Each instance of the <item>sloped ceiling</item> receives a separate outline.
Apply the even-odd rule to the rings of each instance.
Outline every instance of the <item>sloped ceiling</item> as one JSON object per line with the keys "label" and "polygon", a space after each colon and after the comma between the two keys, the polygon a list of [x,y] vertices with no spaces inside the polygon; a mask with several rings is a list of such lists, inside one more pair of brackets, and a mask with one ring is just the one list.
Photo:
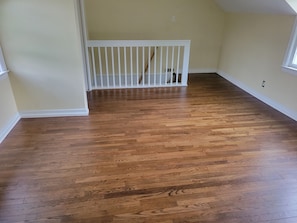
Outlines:
{"label": "sloped ceiling", "polygon": [[227,12],[244,13],[257,13],[274,14],[295,15],[296,15],[296,13],[290,6],[287,2],[286,0],[215,0],[215,1],[223,10]]}

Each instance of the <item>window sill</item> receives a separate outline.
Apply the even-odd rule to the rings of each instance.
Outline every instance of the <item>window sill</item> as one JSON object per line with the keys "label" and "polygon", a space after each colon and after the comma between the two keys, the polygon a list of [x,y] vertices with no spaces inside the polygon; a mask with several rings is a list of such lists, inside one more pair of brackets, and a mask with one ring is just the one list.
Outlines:
{"label": "window sill", "polygon": [[3,71],[1,72],[0,73],[0,80],[5,79],[8,77],[8,72],[10,71]]}
{"label": "window sill", "polygon": [[282,66],[282,70],[287,73],[289,73],[297,76],[297,68],[295,68],[287,66]]}

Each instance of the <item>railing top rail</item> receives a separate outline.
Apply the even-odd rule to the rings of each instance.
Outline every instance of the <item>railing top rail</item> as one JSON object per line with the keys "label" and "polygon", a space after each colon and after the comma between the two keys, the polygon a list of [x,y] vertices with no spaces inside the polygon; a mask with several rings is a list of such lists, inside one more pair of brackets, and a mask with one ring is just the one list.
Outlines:
{"label": "railing top rail", "polygon": [[88,40],[87,42],[87,46],[90,47],[140,47],[159,46],[190,46],[191,40]]}

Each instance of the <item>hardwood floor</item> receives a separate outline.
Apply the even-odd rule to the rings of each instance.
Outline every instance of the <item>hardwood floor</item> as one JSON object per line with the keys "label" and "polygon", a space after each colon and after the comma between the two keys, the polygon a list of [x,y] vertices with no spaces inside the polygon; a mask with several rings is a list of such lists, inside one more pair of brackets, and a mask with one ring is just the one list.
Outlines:
{"label": "hardwood floor", "polygon": [[75,222],[102,223],[138,223],[142,222],[171,223],[217,222],[222,223],[297,223],[297,123],[260,102],[215,74],[191,75],[188,88],[173,88],[95,91],[89,94],[90,115],[86,117],[76,117],[33,119],[22,119],[0,147],[0,222],[69,223]]}

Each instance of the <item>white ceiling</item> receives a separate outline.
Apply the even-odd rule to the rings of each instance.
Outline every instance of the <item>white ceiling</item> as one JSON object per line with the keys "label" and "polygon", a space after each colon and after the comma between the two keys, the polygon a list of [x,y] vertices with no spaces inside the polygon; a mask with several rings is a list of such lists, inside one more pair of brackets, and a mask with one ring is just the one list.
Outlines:
{"label": "white ceiling", "polygon": [[287,2],[286,0],[215,0],[215,1],[223,10],[227,12],[244,13],[260,13],[277,14],[292,15],[296,15],[296,13],[290,6]]}

